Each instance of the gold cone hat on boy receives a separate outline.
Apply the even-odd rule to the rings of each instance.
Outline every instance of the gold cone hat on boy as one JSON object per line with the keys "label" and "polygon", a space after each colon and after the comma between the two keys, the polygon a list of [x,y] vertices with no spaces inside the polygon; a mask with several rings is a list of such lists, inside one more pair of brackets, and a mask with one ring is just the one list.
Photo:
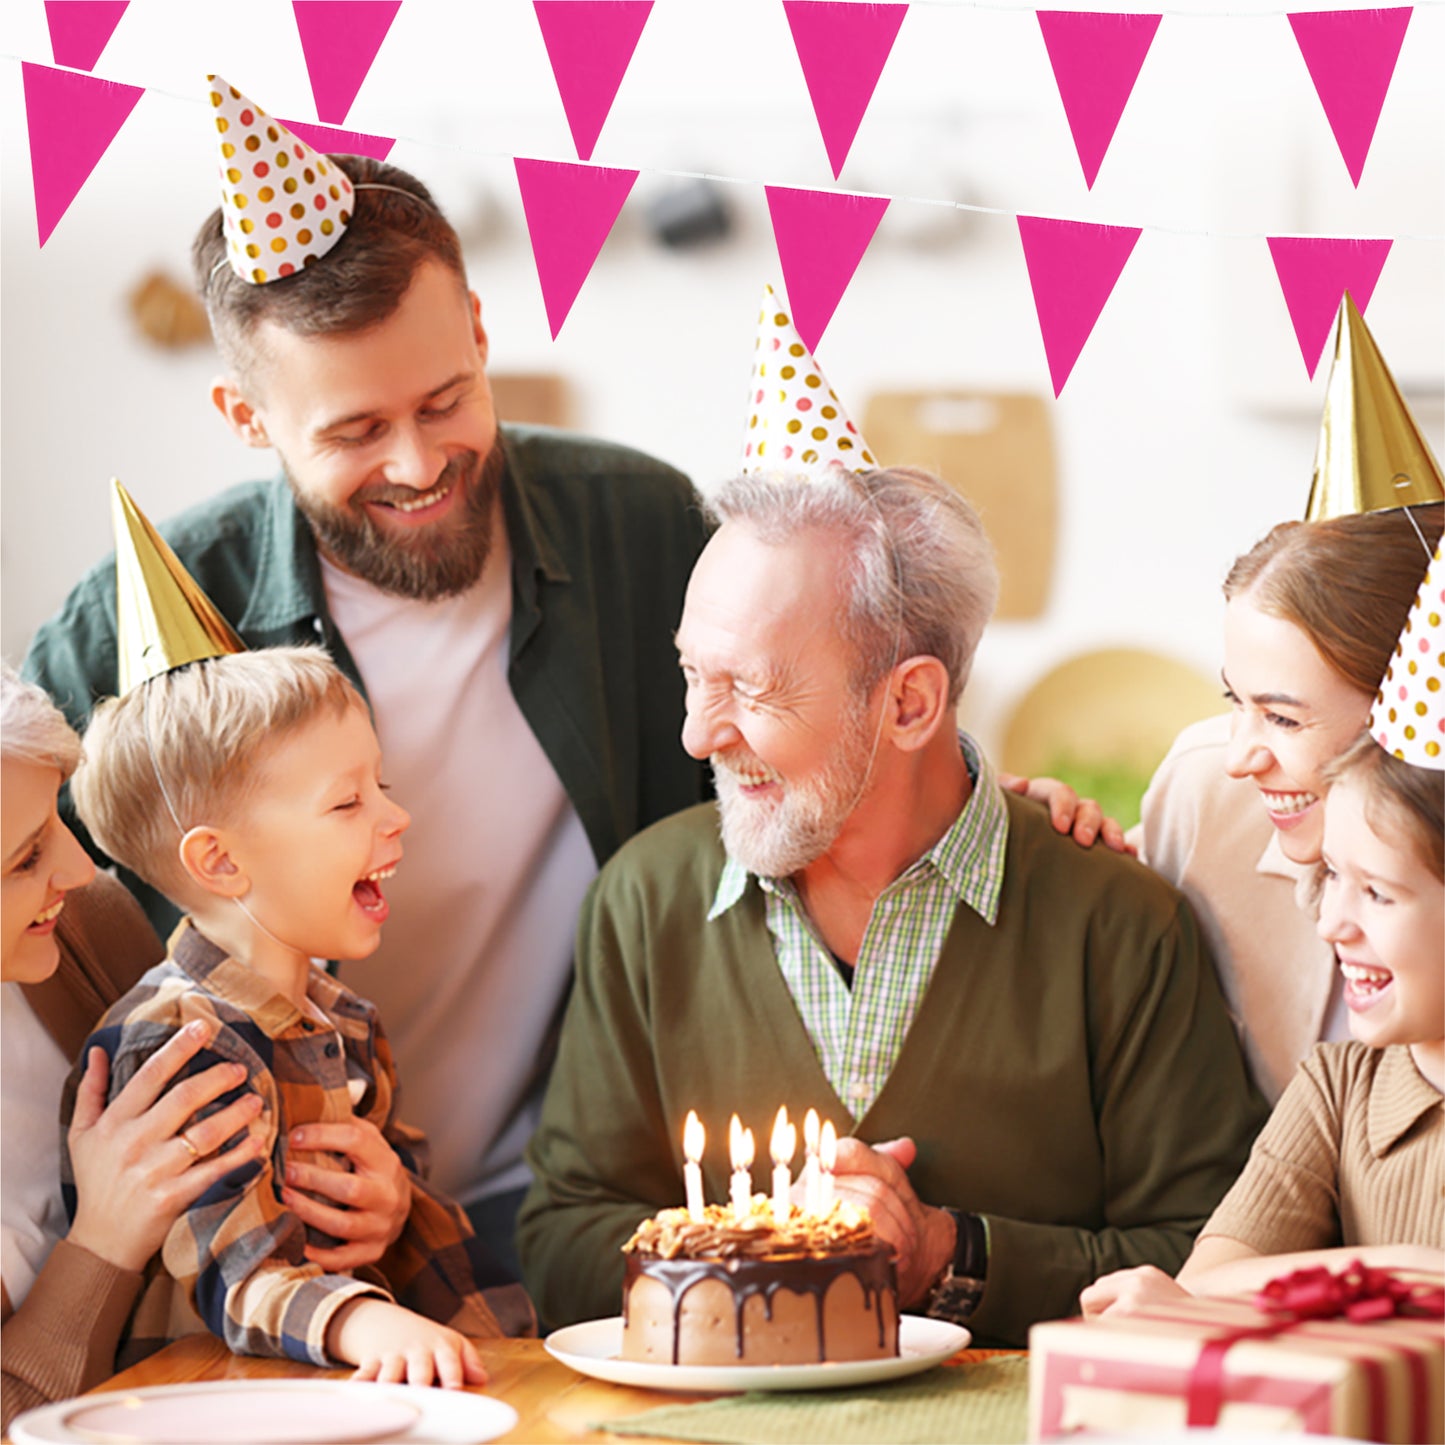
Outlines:
{"label": "gold cone hat on boy", "polygon": [[1335,335],[1335,346],[1305,520],[1312,521],[1445,500],[1445,483],[1439,466],[1348,291],[1342,300]]}
{"label": "gold cone hat on boy", "polygon": [[123,696],[148,679],[192,662],[245,651],[245,645],[212,602],[197,585],[118,480],[113,480],[112,512],[116,546],[118,695]]}

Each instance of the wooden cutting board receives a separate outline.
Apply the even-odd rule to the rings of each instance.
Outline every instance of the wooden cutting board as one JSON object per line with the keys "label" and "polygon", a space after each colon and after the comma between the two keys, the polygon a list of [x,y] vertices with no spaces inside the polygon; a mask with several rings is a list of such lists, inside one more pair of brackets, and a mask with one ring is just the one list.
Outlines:
{"label": "wooden cutting board", "polygon": [[959,390],[877,392],[868,401],[862,428],[871,450],[883,465],[915,465],[941,475],[978,509],[997,552],[1001,582],[997,618],[1023,621],[1041,616],[1046,608],[1055,564],[1059,513],[1055,456],[1049,409],[1043,395]]}

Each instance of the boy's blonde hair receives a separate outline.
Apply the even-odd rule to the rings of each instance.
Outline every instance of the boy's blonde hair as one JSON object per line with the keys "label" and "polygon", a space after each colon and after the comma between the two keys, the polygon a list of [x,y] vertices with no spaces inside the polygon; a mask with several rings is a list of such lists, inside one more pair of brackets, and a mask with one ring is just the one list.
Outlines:
{"label": "boy's blonde hair", "polygon": [[106,699],[95,708],[84,736],[84,759],[71,784],[76,811],[98,845],[114,859],[172,899],[188,880],[177,851],[182,832],[203,823],[219,825],[245,801],[263,761],[287,734],[329,710],[335,716],[366,704],[354,687],[319,646],[266,648],[197,662],[158,677],[118,699]]}

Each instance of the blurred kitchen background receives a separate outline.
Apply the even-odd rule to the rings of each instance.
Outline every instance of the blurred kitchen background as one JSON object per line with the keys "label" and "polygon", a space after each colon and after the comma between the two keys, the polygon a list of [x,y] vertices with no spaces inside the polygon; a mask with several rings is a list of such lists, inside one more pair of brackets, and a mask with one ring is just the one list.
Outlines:
{"label": "blurred kitchen background", "polygon": [[[347,119],[349,128],[400,137],[389,159],[427,181],[461,232],[491,341],[491,371],[503,417],[552,421],[645,448],[686,470],[705,491],[736,465],[761,284],[783,287],[762,186],[838,187],[895,197],[816,353],[879,458],[940,469],[980,506],[1000,551],[1005,593],[962,706],[964,722],[1005,767],[1063,772],[1126,815],[1178,725],[1219,708],[1219,583],[1235,554],[1304,507],[1328,365],[1307,376],[1264,239],[1265,234],[1394,237],[1367,320],[1437,454],[1445,444],[1445,5],[1416,5],[1358,191],[1352,186],[1282,9],[1240,0],[1167,11],[1093,189],[1087,191],[1032,7],[917,2],[907,15],[839,181],[834,183],[780,0],[657,0],[591,160],[643,171],[557,341],[551,341],[510,157],[577,158],[530,0],[405,0]],[[218,362],[190,304],[188,241],[218,196],[206,72],[216,70],[277,116],[316,115],[290,0],[133,0],[94,72],[148,90],[43,250],[37,248],[19,60],[52,60],[42,0],[7,0],[0,44],[0,222],[0,643],[14,662],[81,572],[110,548],[106,480],[119,475],[154,520],[273,465],[233,440],[208,401]],[[1054,400],[1015,221],[1016,212],[1146,228],[1059,401]]]}

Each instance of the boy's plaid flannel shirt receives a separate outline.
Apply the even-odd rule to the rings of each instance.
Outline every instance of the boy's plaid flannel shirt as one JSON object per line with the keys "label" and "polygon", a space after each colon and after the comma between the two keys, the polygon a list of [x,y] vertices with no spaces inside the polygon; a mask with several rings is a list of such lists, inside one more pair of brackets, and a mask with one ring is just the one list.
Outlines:
{"label": "boy's plaid flannel shirt", "polygon": [[[266,1137],[266,1155],[234,1170],[187,1209],[172,1226],[127,1329],[117,1364],[121,1369],[177,1338],[207,1328],[236,1352],[335,1366],[325,1349],[326,1327],[341,1305],[361,1295],[389,1299],[474,1337],[501,1333],[476,1287],[466,1245],[472,1231],[459,1207],[430,1189],[420,1174],[424,1136],[395,1119],[397,1084],[392,1055],[373,1008],[320,969],[312,970],[308,996],[330,1023],[323,1023],[276,993],[266,981],[208,941],[186,920],[172,937],[168,956],[108,1011],[84,1048],[64,1094],[63,1117],[68,1124],[79,1079],[91,1046],[102,1046],[110,1058],[110,1098],[114,1098],[144,1062],[184,1025],[197,1017],[216,1021],[217,1035],[187,1066],[183,1078],[224,1060],[244,1065],[247,1079],[203,1112],[214,1112],[247,1089],[261,1094],[264,1108],[249,1128]],[[346,1167],[333,1155],[300,1154],[289,1146],[289,1131],[302,1124],[348,1120],[354,1116],[372,1121],[396,1151],[410,1176],[411,1210],[402,1232],[376,1266],[335,1275],[306,1260],[307,1228],[279,1199],[288,1156],[324,1166]],[[62,1182],[72,1216],[76,1200],[70,1154],[62,1143]]]}

